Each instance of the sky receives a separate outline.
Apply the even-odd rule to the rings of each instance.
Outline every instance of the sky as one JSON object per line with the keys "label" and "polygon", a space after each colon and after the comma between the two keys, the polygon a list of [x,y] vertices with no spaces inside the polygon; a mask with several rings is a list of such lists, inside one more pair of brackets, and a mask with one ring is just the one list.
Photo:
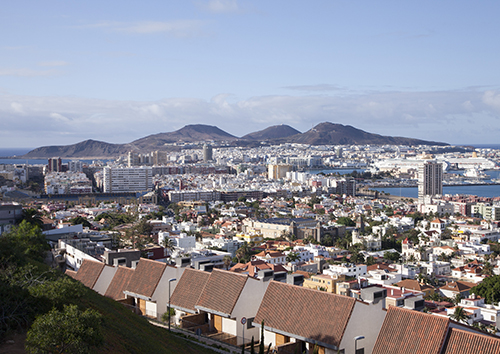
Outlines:
{"label": "sky", "polygon": [[331,0],[304,1],[286,0],[155,0],[129,1],[16,0],[3,2],[0,16],[0,148],[64,145],[91,139],[114,143],[126,143],[152,134],[175,131],[188,124],[214,125],[237,137],[278,124],[286,124],[304,132],[324,121],[349,125],[373,133],[445,142],[452,144],[496,144],[500,135],[500,20],[500,2],[496,0],[471,1]]}

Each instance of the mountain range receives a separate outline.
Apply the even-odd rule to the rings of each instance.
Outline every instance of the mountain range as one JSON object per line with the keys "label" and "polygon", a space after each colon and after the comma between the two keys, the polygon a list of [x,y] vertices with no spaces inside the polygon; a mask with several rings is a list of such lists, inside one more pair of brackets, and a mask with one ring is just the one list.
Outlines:
{"label": "mountain range", "polygon": [[228,133],[215,126],[198,124],[194,125],[188,125],[176,131],[150,135],[125,144],[113,144],[92,140],[83,141],[72,145],[39,147],[25,154],[22,158],[45,158],[58,156],[65,158],[113,158],[131,151],[140,152],[148,152],[156,150],[177,150],[181,147],[172,145],[176,143],[215,142],[225,141],[230,145],[253,145],[289,143],[296,143],[314,145],[363,145],[367,144],[378,145],[436,145],[443,146],[449,144],[402,137],[384,136],[367,132],[348,125],[337,124],[329,122],[324,122],[303,133],[287,125],[275,125],[260,131],[250,133],[239,138]]}

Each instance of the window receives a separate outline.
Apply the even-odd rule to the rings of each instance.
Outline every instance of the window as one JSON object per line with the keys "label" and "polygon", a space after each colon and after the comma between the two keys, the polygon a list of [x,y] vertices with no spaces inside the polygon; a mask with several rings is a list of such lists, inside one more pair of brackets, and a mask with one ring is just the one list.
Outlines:
{"label": "window", "polygon": [[248,329],[255,328],[255,326],[253,326],[253,323],[254,317],[250,318],[247,318],[246,327]]}

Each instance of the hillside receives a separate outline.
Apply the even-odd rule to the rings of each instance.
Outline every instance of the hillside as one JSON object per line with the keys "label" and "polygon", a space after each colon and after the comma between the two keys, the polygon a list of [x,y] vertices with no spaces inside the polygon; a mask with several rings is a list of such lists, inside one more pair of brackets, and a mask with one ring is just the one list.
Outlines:
{"label": "hillside", "polygon": [[275,125],[267,128],[263,130],[251,133],[244,136],[240,139],[259,140],[270,140],[286,138],[297,134],[301,134],[301,132],[290,126],[281,124],[282,125]]}
{"label": "hillside", "polygon": [[114,144],[93,140],[87,140],[72,145],[54,146],[50,146],[40,147],[29,152],[22,157],[25,158],[46,158],[50,157],[73,158],[108,158],[111,156],[118,156],[127,152],[130,150],[129,144]]}
{"label": "hillside", "polygon": [[366,132],[348,125],[337,124],[329,122],[325,122],[317,125],[305,133],[295,135],[287,139],[288,142],[316,145],[363,145],[367,144],[388,145],[447,145],[449,144],[402,137],[383,136]]}
{"label": "hillside", "polygon": [[162,148],[165,143],[186,142],[212,141],[236,140],[238,138],[214,126],[198,124],[196,125],[188,125],[174,132],[160,133],[152,135],[133,141],[131,145],[140,150],[146,149],[150,150]]}
{"label": "hillside", "polygon": [[[212,354],[216,352],[206,348],[195,344],[171,333],[166,329],[152,325],[144,318],[136,315],[122,305],[112,299],[106,298],[89,289],[87,289],[83,303],[85,307],[93,308],[103,315],[103,320],[102,327],[105,340],[104,345],[94,351],[94,354],[99,354],[114,353],[118,354],[139,353],[162,353],[166,354],[193,353]],[[24,341],[26,337],[24,333],[12,333],[5,338],[8,340],[15,340],[13,344],[0,342],[0,353],[27,353],[24,349]]]}
{"label": "hillside", "polygon": [[[163,353],[167,354],[190,353],[213,353],[213,351],[189,342],[165,329],[151,325],[146,319],[135,314],[123,305],[111,299],[102,296],[57,270],[51,269],[43,263],[50,248],[39,227],[24,220],[22,223],[0,237],[0,293],[2,300],[0,304],[0,353],[24,353],[24,343],[26,331],[33,330],[39,317],[43,318],[43,331],[36,332],[35,337],[39,344],[50,347],[80,343],[82,326],[88,328],[92,325],[79,323],[78,327],[72,327],[74,320],[70,323],[59,320],[55,322],[47,317],[51,312],[65,310],[68,304],[82,313],[87,310],[97,312],[99,317],[94,317],[95,332],[102,332],[102,346],[100,342],[93,353]],[[68,337],[62,338],[59,334],[59,329],[67,334],[71,327],[74,331]],[[16,338],[14,344],[6,342],[12,338]]]}
{"label": "hillside", "polygon": [[247,134],[240,138],[234,136],[215,126],[199,124],[186,126],[176,131],[159,133],[144,137],[127,144],[113,144],[92,140],[87,140],[76,144],[64,146],[47,146],[34,149],[21,158],[47,158],[51,157],[74,158],[114,158],[125,154],[130,151],[141,152],[150,152],[156,150],[180,150],[180,146],[164,145],[180,142],[190,143],[208,141],[228,141],[234,146],[248,146],[258,147],[263,140],[268,144],[279,144],[284,142],[317,145],[363,145],[367,144],[390,145],[449,145],[445,143],[428,141],[403,137],[384,136],[367,132],[348,125],[337,124],[329,122],[325,122],[317,125],[305,133],[301,133],[293,127],[286,125],[275,125],[259,131]]}

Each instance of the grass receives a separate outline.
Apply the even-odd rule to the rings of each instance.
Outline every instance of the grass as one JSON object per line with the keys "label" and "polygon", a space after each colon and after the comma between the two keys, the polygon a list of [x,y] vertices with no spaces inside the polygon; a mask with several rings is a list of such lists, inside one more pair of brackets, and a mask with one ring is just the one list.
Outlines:
{"label": "grass", "polygon": [[214,351],[198,345],[173,334],[163,328],[152,325],[146,319],[135,314],[124,306],[111,299],[104,297],[87,288],[87,293],[82,301],[82,306],[92,308],[100,312],[103,317],[102,327],[105,340],[105,344],[96,351],[96,353],[169,353],[175,354],[182,353],[214,353]]}

